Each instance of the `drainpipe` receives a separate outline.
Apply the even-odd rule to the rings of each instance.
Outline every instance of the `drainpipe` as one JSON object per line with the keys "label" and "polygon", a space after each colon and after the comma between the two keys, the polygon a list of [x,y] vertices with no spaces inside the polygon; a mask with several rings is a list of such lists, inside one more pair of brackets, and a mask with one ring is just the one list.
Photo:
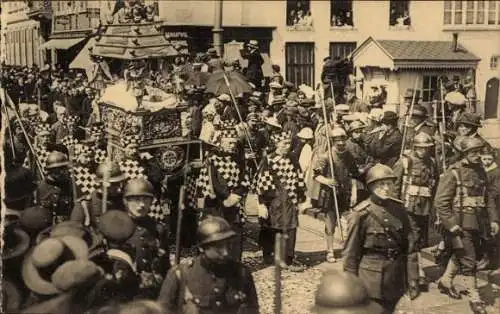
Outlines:
{"label": "drainpipe", "polygon": [[457,52],[458,50],[458,33],[453,33],[453,52]]}
{"label": "drainpipe", "polygon": [[213,36],[213,43],[214,47],[217,51],[217,53],[221,58],[223,55],[224,50],[223,37],[223,30],[222,26],[223,14],[223,0],[215,0],[214,26],[212,30]]}

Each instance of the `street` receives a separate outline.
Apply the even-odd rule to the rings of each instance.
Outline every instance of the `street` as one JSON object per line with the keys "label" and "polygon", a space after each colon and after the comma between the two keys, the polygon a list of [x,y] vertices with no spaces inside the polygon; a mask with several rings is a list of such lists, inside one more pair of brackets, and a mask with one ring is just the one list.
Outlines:
{"label": "street", "polygon": [[[342,262],[340,258],[340,251],[337,251],[337,262],[333,264],[325,263],[325,244],[322,235],[323,226],[322,222],[309,216],[300,215],[300,225],[297,235],[296,253],[299,262],[308,266],[305,272],[297,273],[282,271],[282,306],[284,314],[302,313],[311,313],[310,309],[314,303],[314,297],[316,288],[319,283],[322,273],[330,269],[342,270]],[[273,313],[274,279],[274,266],[266,267],[261,265],[262,253],[256,249],[257,242],[258,226],[250,216],[247,226],[247,235],[251,236],[247,239],[243,259],[244,263],[252,268],[253,274],[259,297],[261,313],[265,314]],[[435,282],[431,282],[428,292],[423,292],[417,300],[410,301],[408,297],[404,297],[399,304],[396,313],[418,314],[423,313],[470,313],[468,301],[465,296],[460,300],[454,300],[440,293]],[[500,291],[493,291],[490,285],[483,281],[478,281],[484,299],[488,304],[488,313],[500,313]],[[426,260],[426,272],[429,278],[434,281],[439,277],[439,271],[435,265]],[[459,275],[456,282],[457,288],[461,288]]]}

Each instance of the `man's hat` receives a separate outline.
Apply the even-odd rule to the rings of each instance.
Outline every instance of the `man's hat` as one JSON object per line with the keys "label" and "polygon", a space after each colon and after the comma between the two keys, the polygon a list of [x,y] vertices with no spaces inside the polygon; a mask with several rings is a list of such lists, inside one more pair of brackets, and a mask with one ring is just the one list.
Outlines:
{"label": "man's hat", "polygon": [[257,40],[250,40],[247,45],[247,46],[255,48],[258,48],[259,46],[259,44]]}
{"label": "man's hat", "polygon": [[64,221],[49,227],[40,232],[37,237],[36,242],[38,244],[42,242],[48,238],[59,238],[69,236],[75,237],[84,240],[87,245],[89,252],[94,250],[102,241],[102,237],[97,233],[82,225],[81,223],[73,221]]}
{"label": "man's hat", "polygon": [[39,232],[45,229],[50,227],[52,223],[52,212],[46,208],[41,206],[36,206],[27,208],[21,213],[20,218],[20,224],[24,229],[33,234],[39,234]]}
{"label": "man's hat", "polygon": [[97,265],[91,261],[83,259],[75,260],[69,261],[63,264],[52,274],[51,279],[55,287],[61,291],[66,292],[82,286],[87,286],[97,282],[104,274],[103,270]]}
{"label": "man's hat", "polygon": [[98,228],[105,238],[112,242],[118,243],[122,243],[129,239],[132,236],[136,226],[131,218],[125,212],[117,210],[110,210],[101,216],[98,224]]}
{"label": "man's hat", "polygon": [[214,48],[210,48],[207,50],[207,54],[214,56],[215,55],[216,57],[217,53],[217,50]]}
{"label": "man's hat", "polygon": [[32,172],[26,168],[20,167],[10,169],[6,169],[5,174],[5,179],[4,183],[5,193],[4,200],[6,203],[18,201],[23,199],[31,195],[37,187],[36,183],[36,179]]}
{"label": "man's hat", "polygon": [[282,127],[281,125],[275,116],[270,116],[272,117],[265,118],[264,121],[267,124],[276,128],[277,128],[281,129]]}
{"label": "man's hat", "polygon": [[19,228],[12,222],[7,222],[4,226],[3,238],[2,257],[3,262],[22,256],[29,249],[30,241],[30,237],[26,232]]}
{"label": "man's hat", "polygon": [[302,139],[313,139],[314,137],[313,130],[311,128],[307,127],[306,127],[302,129],[301,129],[297,135],[297,137],[301,138]]}
{"label": "man's hat", "polygon": [[420,117],[426,117],[428,116],[428,112],[427,112],[426,108],[421,105],[417,104],[415,104],[412,111],[411,116]]}
{"label": "man's hat", "polygon": [[465,112],[458,118],[457,123],[458,124],[464,124],[473,126],[477,127],[481,127],[481,117],[478,115],[473,113]]}
{"label": "man's hat", "polygon": [[314,99],[303,99],[299,101],[299,105],[306,108],[314,106],[316,103]]}
{"label": "man's hat", "polygon": [[399,118],[396,112],[390,111],[385,111],[381,120],[382,123],[393,122],[398,120]]}
{"label": "man's hat", "polygon": [[85,242],[81,239],[71,236],[66,236],[59,238],[50,238],[37,245],[25,259],[22,266],[22,277],[26,286],[35,293],[42,295],[54,295],[63,292],[52,282],[51,278],[55,271],[64,263],[71,260],[84,260],[88,259],[88,248]]}
{"label": "man's hat", "polygon": [[217,98],[219,101],[226,102],[231,102],[231,97],[227,94],[222,94],[217,97]]}

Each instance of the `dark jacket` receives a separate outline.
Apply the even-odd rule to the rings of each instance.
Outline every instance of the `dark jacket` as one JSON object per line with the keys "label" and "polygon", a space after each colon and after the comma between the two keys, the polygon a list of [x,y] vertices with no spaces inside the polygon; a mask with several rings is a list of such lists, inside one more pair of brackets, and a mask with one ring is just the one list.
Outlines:
{"label": "dark jacket", "polygon": [[259,52],[260,51],[256,51],[251,53],[244,50],[241,54],[243,58],[248,59],[248,64],[246,72],[246,76],[249,81],[257,85],[255,86],[259,87],[264,77],[262,67],[264,60]]}

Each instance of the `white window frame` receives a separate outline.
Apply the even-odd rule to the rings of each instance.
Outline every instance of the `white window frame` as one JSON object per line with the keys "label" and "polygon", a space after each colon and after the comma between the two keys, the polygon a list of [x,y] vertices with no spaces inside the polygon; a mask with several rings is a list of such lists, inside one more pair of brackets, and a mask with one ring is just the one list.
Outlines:
{"label": "white window frame", "polygon": [[[500,28],[500,0],[492,0],[488,1],[476,0],[445,0],[443,3],[443,25],[445,29],[461,29],[465,30],[478,29],[496,29]],[[457,11],[457,3],[462,2],[461,14],[462,13],[460,22],[456,20],[456,14],[461,11]],[[483,23],[476,23],[480,17],[478,9],[480,5],[481,2],[482,8]],[[445,16],[447,13],[451,15],[450,24],[445,24]],[[471,13],[472,9],[472,23],[467,23],[467,15]],[[494,23],[489,23],[490,11],[495,20]],[[447,10],[446,7],[447,3],[451,5],[451,9]],[[468,9],[471,5],[472,3],[472,8]]]}

